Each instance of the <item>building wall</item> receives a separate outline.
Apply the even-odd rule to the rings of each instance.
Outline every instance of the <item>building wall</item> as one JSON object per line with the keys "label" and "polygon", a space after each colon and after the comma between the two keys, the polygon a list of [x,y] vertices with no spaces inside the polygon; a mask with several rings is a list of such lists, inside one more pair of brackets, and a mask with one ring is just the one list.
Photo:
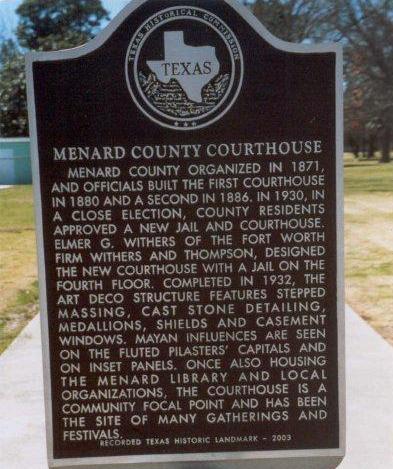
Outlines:
{"label": "building wall", "polygon": [[32,182],[30,151],[30,143],[28,138],[0,138],[0,185],[31,184]]}

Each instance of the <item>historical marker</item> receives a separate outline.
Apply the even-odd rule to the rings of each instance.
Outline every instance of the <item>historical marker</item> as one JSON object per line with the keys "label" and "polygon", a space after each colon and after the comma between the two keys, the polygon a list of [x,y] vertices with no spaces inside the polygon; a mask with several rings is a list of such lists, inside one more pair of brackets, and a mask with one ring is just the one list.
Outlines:
{"label": "historical marker", "polygon": [[246,9],[231,0],[133,1],[97,38],[79,49],[28,55],[29,105],[37,210],[49,467],[262,468],[336,468],[344,453],[342,202],[342,141],[341,50],[335,45],[294,45],[274,39]]}

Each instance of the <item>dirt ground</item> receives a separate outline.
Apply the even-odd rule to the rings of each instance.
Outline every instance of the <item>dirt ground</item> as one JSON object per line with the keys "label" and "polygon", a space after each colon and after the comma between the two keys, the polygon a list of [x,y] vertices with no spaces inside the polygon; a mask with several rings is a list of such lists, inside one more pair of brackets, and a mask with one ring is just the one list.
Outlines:
{"label": "dirt ground", "polygon": [[357,161],[350,155],[346,155],[345,160],[345,241],[346,301],[388,341],[393,345],[393,162],[386,164],[382,164],[377,161]]}
{"label": "dirt ground", "polygon": [[362,197],[356,196],[346,196],[345,201],[345,217],[346,279],[346,301],[385,338],[393,345],[393,194],[385,193],[363,194]]}

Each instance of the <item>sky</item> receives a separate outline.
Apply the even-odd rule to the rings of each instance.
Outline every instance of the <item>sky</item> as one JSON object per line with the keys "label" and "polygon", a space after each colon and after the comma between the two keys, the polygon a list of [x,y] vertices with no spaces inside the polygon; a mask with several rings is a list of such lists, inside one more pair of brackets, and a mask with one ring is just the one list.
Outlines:
{"label": "sky", "polygon": [[[15,14],[15,10],[21,2],[23,0],[0,0],[0,34],[9,37],[13,36],[13,32],[16,28],[17,24],[17,15]],[[131,0],[102,0],[103,6],[109,11],[111,19]]]}

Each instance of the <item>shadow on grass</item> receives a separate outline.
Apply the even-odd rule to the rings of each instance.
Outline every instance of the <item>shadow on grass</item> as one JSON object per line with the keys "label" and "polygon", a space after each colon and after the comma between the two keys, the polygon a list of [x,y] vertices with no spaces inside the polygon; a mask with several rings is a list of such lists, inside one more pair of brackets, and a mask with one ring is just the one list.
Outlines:
{"label": "shadow on grass", "polygon": [[378,162],[367,164],[359,162],[360,163],[345,163],[344,166],[346,168],[362,167],[361,168],[367,167],[371,167],[376,166],[380,167],[380,164],[382,164]]}

